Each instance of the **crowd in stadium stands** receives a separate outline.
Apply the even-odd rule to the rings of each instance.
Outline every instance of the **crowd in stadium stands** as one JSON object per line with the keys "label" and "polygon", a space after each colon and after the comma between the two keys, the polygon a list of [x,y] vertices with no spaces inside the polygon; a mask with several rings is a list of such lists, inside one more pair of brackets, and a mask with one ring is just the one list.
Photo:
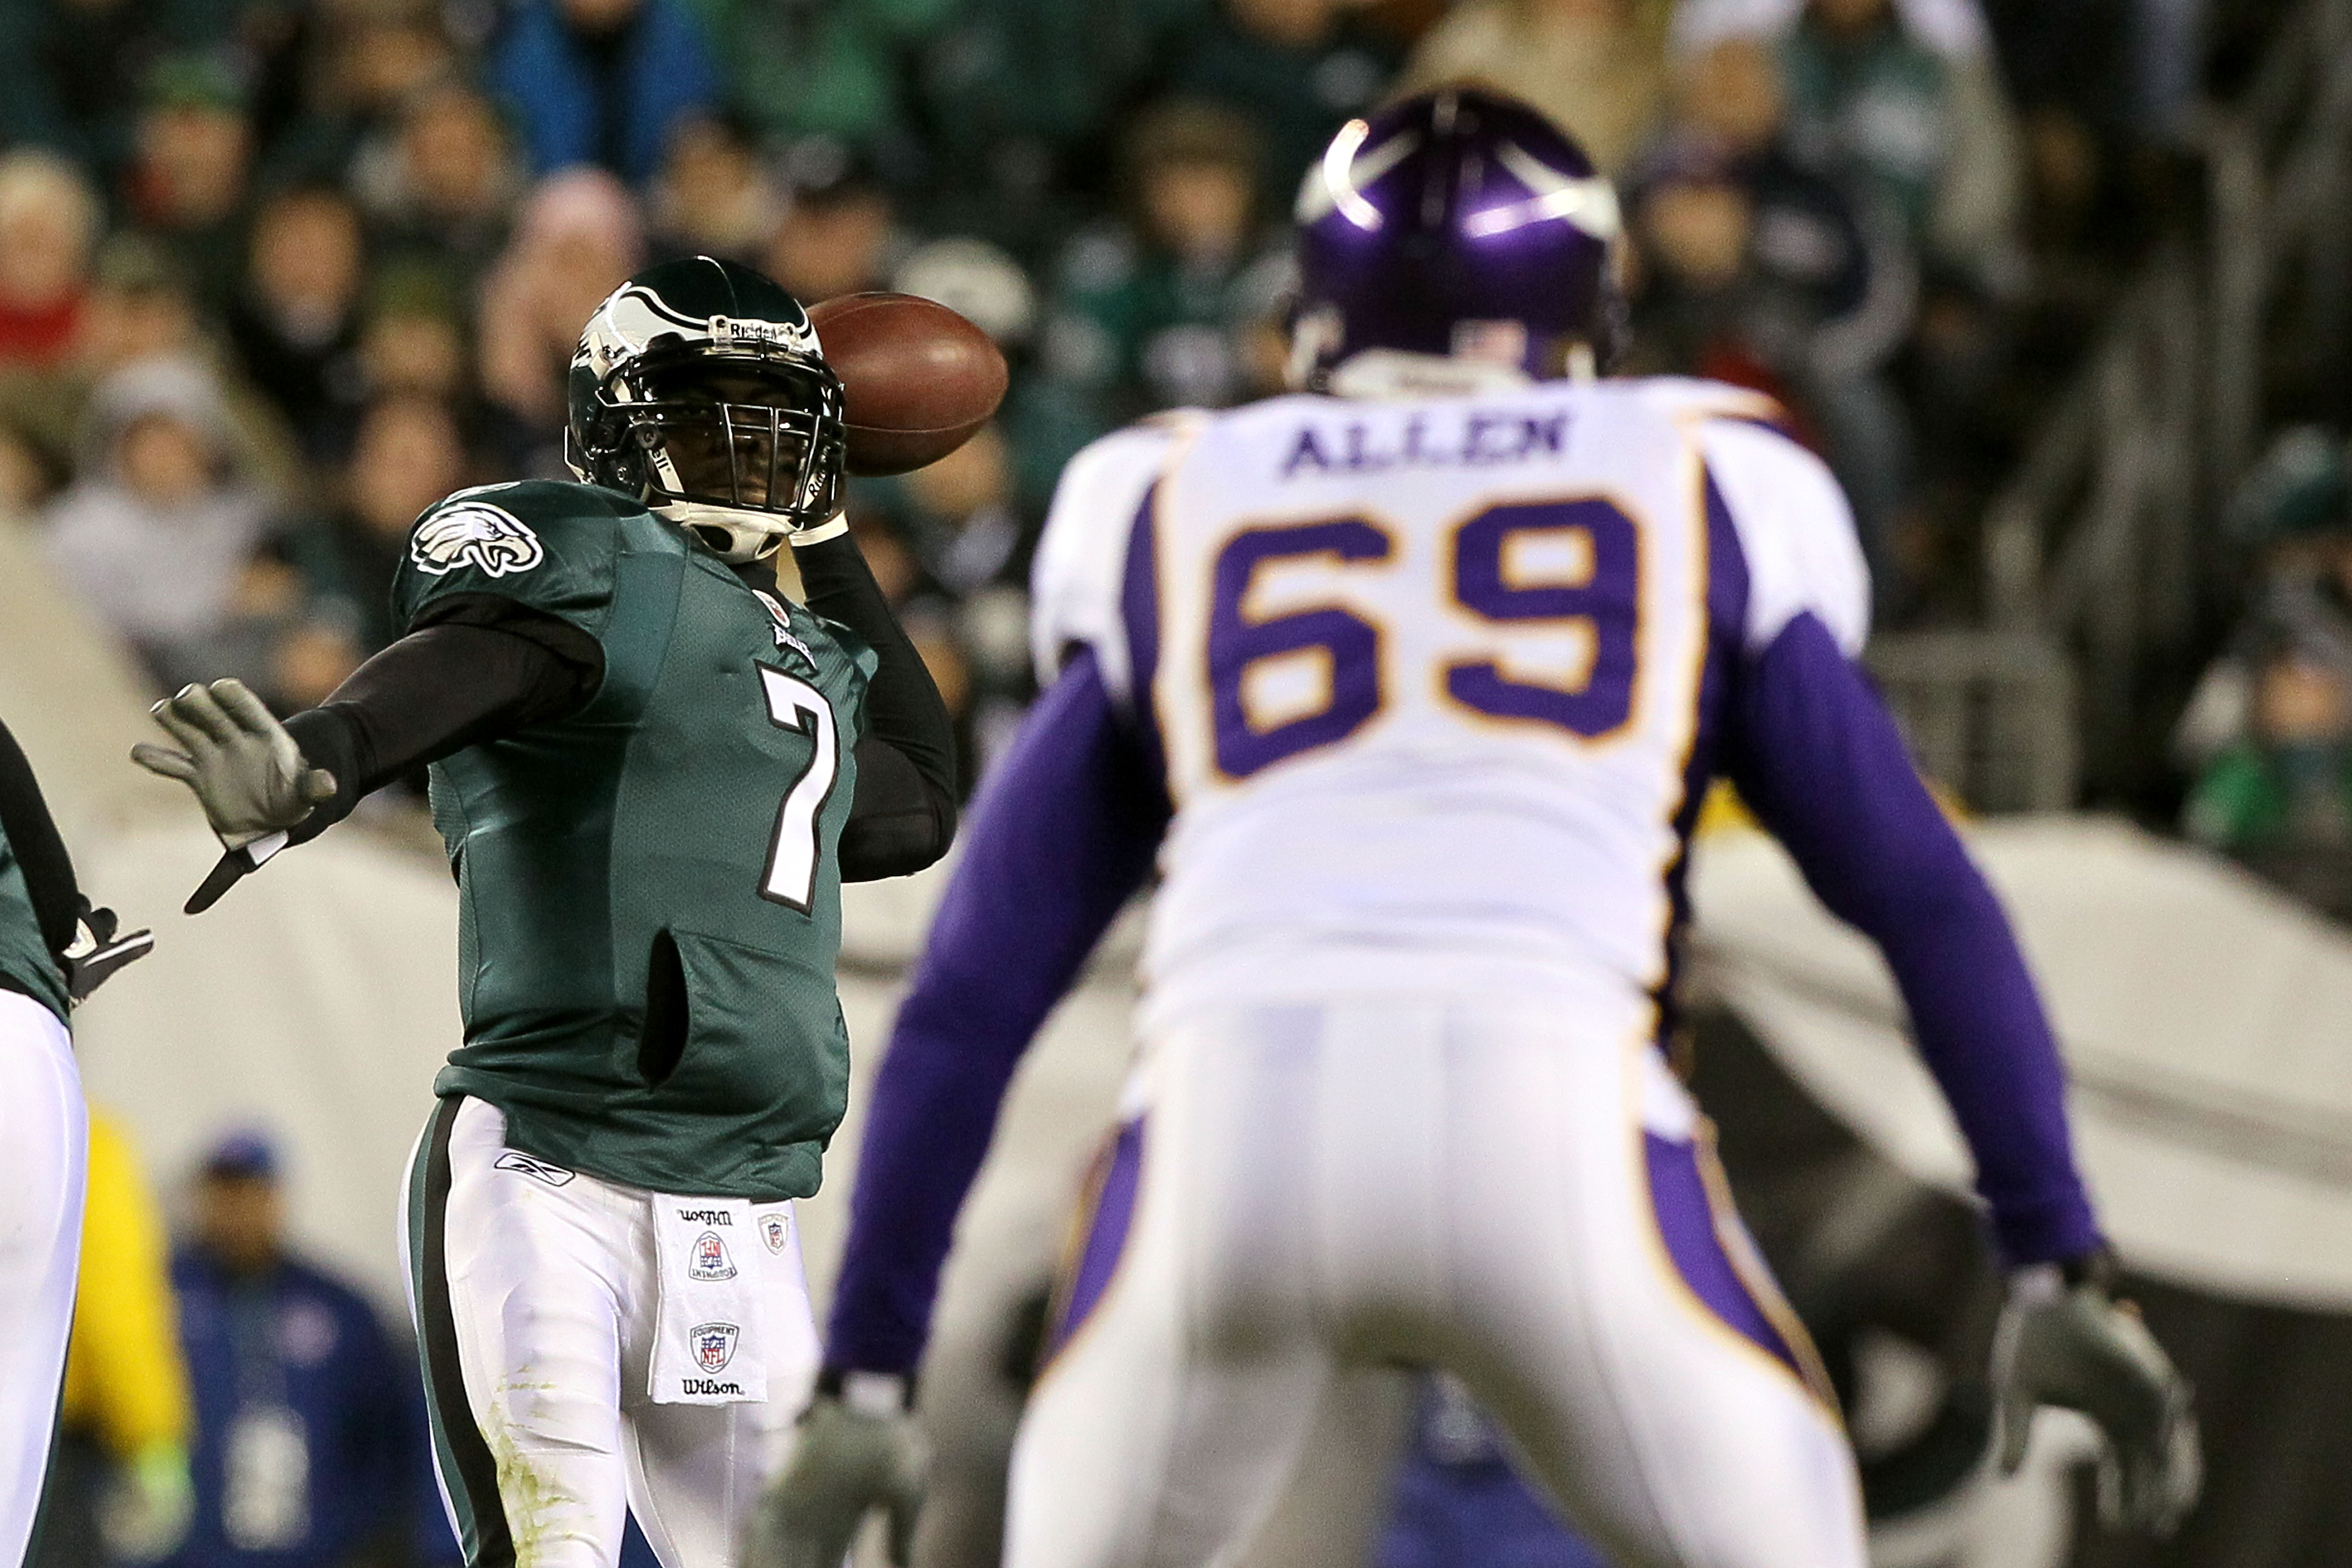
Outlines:
{"label": "crowd in stadium stands", "polygon": [[[1028,701],[1025,572],[1059,466],[1087,440],[1158,408],[1241,402],[1283,385],[1286,218],[1299,178],[1336,127],[1397,89],[1467,79],[1521,94],[1565,122],[1623,192],[1633,371],[1706,374],[1769,390],[1847,486],[1877,574],[1882,625],[1935,624],[1973,613],[1975,522],[2148,236],[2200,83],[2199,0],[9,0],[0,26],[0,526],[24,527],[162,687],[234,672],[288,710],[316,702],[393,634],[385,592],[411,520],[457,486],[561,471],[564,367],[579,326],[606,290],[649,259],[705,251],[760,266],[804,300],[891,287],[948,301],[999,341],[1014,377],[997,425],[933,468],[852,489],[856,532],[964,725],[974,777]],[[2273,565],[2263,603],[2182,730],[2196,832],[2252,858],[2318,833],[2352,839],[2352,546],[2340,437],[2273,459],[2246,526]],[[200,1237],[177,1266],[200,1428],[206,1410],[226,1272]],[[226,1479],[201,1463],[189,1563],[247,1562],[219,1540]],[[332,1289],[278,1269],[334,1321]],[[2315,511],[2279,498],[2336,486]],[[368,1398],[410,1384],[376,1368]]]}
{"label": "crowd in stadium stands", "polygon": [[315,701],[388,636],[383,587],[407,520],[454,485],[562,470],[562,367],[590,304],[647,259],[702,250],[758,264],[805,300],[890,286],[947,300],[1000,340],[1016,373],[999,426],[948,465],[855,490],[856,527],[967,722],[976,772],[1029,694],[1021,626],[1028,552],[1060,464],[1086,440],[1158,407],[1234,403],[1282,384],[1286,216],[1300,174],[1336,126],[1398,88],[1470,78],[1521,93],[1567,122],[1625,192],[1635,370],[1702,373],[1770,389],[1841,474],[1863,520],[1888,624],[1967,616],[1971,522],[2135,245],[2148,187],[2193,91],[2193,4],[2177,0],[20,0],[0,11],[12,88],[0,103],[0,510],[37,521],[57,565],[164,684],[236,671],[289,709]]}

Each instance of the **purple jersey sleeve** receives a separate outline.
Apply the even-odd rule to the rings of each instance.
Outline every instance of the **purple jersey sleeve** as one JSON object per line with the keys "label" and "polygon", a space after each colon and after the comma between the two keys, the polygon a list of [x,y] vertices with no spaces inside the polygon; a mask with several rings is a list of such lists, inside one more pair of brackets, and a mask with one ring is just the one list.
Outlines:
{"label": "purple jersey sleeve", "polygon": [[844,1263],[830,1321],[826,1362],[831,1367],[908,1373],[920,1359],[956,1216],[989,1145],[1001,1103],[1022,1055],[1126,900],[1142,884],[1170,814],[1158,769],[1115,712],[1090,649],[1074,656],[989,777],[964,830],[961,852],[872,1091]]}
{"label": "purple jersey sleeve", "polygon": [[1789,848],[1822,902],[1880,946],[1910,1012],[1916,1041],[1971,1150],[1997,1243],[2011,1266],[2077,1258],[2100,1245],[2099,1232],[2074,1160],[2063,1099],[2064,1074],[2045,1014],[2011,930],[1994,893],[1922,783],[1882,700],[1821,621],[1810,613],[1798,615],[1762,649],[1738,660],[1725,690],[1722,764],[1757,816]]}

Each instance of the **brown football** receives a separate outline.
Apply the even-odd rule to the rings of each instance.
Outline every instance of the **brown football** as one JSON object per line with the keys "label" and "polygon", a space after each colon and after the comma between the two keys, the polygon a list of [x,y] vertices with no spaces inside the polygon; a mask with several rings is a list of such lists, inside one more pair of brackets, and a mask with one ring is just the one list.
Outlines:
{"label": "brown football", "polygon": [[915,296],[887,292],[866,292],[834,298],[809,310],[824,358],[845,384],[848,467],[854,475],[877,476],[902,473],[929,465],[954,451],[993,415],[1006,390],[1008,371],[1001,352],[982,331],[948,307]]}

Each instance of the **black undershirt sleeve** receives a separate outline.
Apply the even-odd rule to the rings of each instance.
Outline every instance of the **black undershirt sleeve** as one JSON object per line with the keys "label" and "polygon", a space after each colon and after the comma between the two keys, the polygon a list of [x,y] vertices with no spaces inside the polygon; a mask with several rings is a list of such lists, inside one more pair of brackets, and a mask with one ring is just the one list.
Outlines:
{"label": "black undershirt sleeve", "polygon": [[0,725],[0,827],[19,867],[45,942],[53,955],[61,955],[75,941],[82,901],[68,853],[49,813],[29,763],[4,723]]}
{"label": "black undershirt sleeve", "polygon": [[952,721],[925,665],[896,619],[855,542],[845,536],[793,550],[807,604],[813,611],[854,631],[875,650],[878,663],[866,697],[866,733],[855,749],[858,777],[851,814],[840,841],[839,862],[845,882],[911,874],[939,860],[952,841],[957,816],[955,745]]}
{"label": "black undershirt sleeve", "polygon": [[596,645],[582,633],[575,643],[550,628],[577,633],[566,624],[513,605],[511,613],[496,620],[446,618],[411,633],[369,659],[320,706],[292,717],[286,724],[310,763],[333,773],[338,790],[289,834],[289,842],[305,842],[342,819],[366,794],[459,750],[575,710],[592,696],[603,679],[600,653],[593,667],[584,660]]}
{"label": "black undershirt sleeve", "polygon": [[[287,726],[310,763],[333,773],[339,788],[288,836],[293,844],[313,839],[376,788],[465,748],[575,710],[593,694],[603,679],[601,647],[570,624],[490,595],[445,601],[436,620],[375,655],[319,707],[290,718]],[[810,607],[857,633],[877,653],[877,671],[866,692],[867,737],[857,745],[858,784],[839,849],[843,879],[859,880],[911,873],[940,858],[951,840],[956,815],[952,726],[928,671],[890,611],[855,543],[845,538],[796,552]]]}

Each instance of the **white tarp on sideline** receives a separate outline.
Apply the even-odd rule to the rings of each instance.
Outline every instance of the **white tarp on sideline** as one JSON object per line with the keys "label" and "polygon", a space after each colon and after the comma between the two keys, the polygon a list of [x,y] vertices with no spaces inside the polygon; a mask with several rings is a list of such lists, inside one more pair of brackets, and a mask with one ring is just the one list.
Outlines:
{"label": "white tarp on sideline", "polygon": [[[2352,1307],[2352,937],[2212,858],[2116,822],[2072,817],[1990,824],[1972,829],[1969,839],[2015,920],[2066,1053],[2081,1157],[2112,1238],[2135,1268],[2227,1297],[2324,1310]],[[1758,833],[1711,836],[1693,858],[1701,971],[1810,1091],[1884,1154],[1925,1181],[1965,1191],[1970,1165],[1955,1127],[1909,1042],[1895,990],[1873,947],[1821,910],[1781,850]]]}

